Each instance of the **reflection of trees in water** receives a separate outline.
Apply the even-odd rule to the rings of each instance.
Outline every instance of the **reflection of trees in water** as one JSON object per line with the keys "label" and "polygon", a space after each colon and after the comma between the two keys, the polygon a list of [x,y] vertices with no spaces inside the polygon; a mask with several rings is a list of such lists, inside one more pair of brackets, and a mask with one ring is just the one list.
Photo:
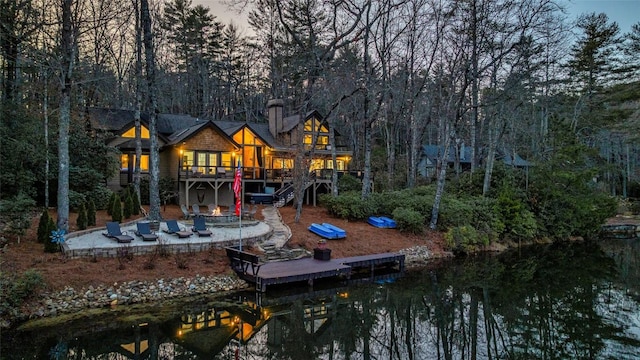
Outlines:
{"label": "reflection of trees in water", "polygon": [[615,261],[618,270],[619,278],[619,282],[623,287],[623,289],[632,291],[637,297],[640,296],[640,239],[637,238],[633,239],[605,239],[601,241],[602,250]]}
{"label": "reflection of trees in water", "polygon": [[[255,326],[260,333],[243,346],[243,353],[251,358],[303,359],[313,358],[402,359],[585,358],[622,357],[640,344],[632,335],[627,335],[633,312],[621,313],[619,308],[620,298],[633,303],[629,308],[638,310],[638,304],[617,288],[621,283],[637,287],[639,266],[637,249],[631,244],[619,244],[604,248],[616,261],[606,256],[599,246],[588,244],[562,244],[528,248],[521,252],[486,258],[470,258],[453,261],[440,268],[410,274],[404,279],[393,284],[358,286],[314,297],[312,292],[302,300],[293,300],[268,307],[267,313],[274,314],[263,328]],[[112,337],[104,331],[98,336],[64,336],[64,329],[59,329],[56,337],[39,350],[52,349],[60,338],[73,339],[64,344],[69,349],[91,349],[96,354],[107,348],[91,339],[107,344]],[[170,344],[166,330],[160,331],[151,324],[138,335],[128,330],[113,330],[113,343],[149,338],[151,349],[160,349]],[[171,347],[174,357],[188,357],[192,354],[175,341]],[[216,358],[229,358],[236,346],[228,343]],[[239,317],[241,308],[233,311]]]}
{"label": "reflection of trees in water", "polygon": [[512,357],[569,358],[596,358],[603,348],[603,339],[614,338],[617,328],[604,323],[596,312],[597,296],[601,290],[602,279],[609,278],[613,272],[612,262],[596,247],[584,245],[555,245],[547,247],[527,249],[527,256],[509,255],[494,258],[480,262],[472,261],[438,272],[440,284],[435,287],[448,290],[448,296],[436,296],[433,305],[443,310],[434,312],[439,325],[438,331],[458,336],[441,337],[441,347],[445,358],[452,358],[447,352],[455,352],[455,358],[476,358]]}

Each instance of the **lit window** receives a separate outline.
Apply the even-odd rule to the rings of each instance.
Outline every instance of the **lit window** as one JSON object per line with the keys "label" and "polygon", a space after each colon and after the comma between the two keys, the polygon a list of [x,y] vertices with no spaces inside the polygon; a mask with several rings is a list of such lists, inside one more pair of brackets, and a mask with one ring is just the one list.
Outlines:
{"label": "lit window", "polygon": [[[135,154],[121,154],[121,171],[128,171],[130,167],[132,171],[135,164]],[[142,172],[149,172],[149,155],[142,155],[141,157],[140,168]],[[131,158],[131,164],[129,161]]]}
{"label": "lit window", "polygon": [[[135,127],[133,127],[129,129],[129,130],[122,134],[122,137],[129,138],[135,138]],[[150,138],[149,131],[145,126],[141,126],[141,138],[148,139]]]}

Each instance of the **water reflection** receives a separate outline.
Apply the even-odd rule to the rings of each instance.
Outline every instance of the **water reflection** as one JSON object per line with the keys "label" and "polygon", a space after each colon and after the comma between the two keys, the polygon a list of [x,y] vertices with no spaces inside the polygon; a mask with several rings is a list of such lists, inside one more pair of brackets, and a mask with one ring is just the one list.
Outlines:
{"label": "water reflection", "polygon": [[329,287],[310,292],[305,289],[270,289],[269,294],[237,293],[227,299],[211,301],[206,299],[160,307],[152,307],[137,315],[127,312],[94,317],[51,328],[42,327],[2,334],[2,358],[109,359],[374,359],[594,359],[635,359],[640,349],[640,309],[639,305],[640,255],[637,242],[615,240],[598,244],[563,244],[535,247],[494,257],[467,258],[409,274],[400,280],[360,286]]}

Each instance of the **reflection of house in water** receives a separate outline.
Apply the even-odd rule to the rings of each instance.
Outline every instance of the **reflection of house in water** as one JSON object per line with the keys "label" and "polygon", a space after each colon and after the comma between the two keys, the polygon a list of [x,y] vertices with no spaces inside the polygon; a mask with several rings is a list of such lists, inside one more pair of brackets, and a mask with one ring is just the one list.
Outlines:
{"label": "reflection of house in water", "polygon": [[212,356],[220,352],[234,339],[242,343],[246,343],[266,322],[269,318],[269,312],[261,310],[254,306],[239,306],[231,308],[211,308],[198,312],[192,312],[182,315],[180,319],[167,325],[166,329],[174,342],[200,356]]}

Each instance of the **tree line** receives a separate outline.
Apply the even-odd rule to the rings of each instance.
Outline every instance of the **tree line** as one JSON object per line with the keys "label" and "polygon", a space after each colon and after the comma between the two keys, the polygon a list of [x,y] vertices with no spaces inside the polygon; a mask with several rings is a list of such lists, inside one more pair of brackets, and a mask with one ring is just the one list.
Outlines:
{"label": "tree line", "polygon": [[[237,25],[221,23],[210,10],[189,0],[0,0],[1,124],[0,199],[8,204],[17,195],[40,204],[58,206],[58,228],[67,229],[70,195],[103,191],[106,180],[118,166],[101,133],[86,123],[87,107],[122,108],[151,113],[149,129],[154,140],[157,113],[182,113],[210,119],[230,118],[250,122],[262,121],[267,99],[285,99],[292,112],[304,113],[313,108],[325,115],[330,127],[345,135],[355,154],[350,167],[364,171],[361,197],[366,198],[375,189],[411,188],[427,181],[437,184],[430,226],[436,228],[440,201],[447,182],[463,175],[460,154],[463,147],[471,150],[469,174],[483,174],[483,194],[491,191],[493,170],[498,154],[520,155],[535,163],[543,163],[571,145],[584,147],[573,155],[582,158],[588,149],[596,151],[587,164],[598,168],[597,179],[609,193],[627,196],[638,177],[637,108],[628,105],[639,98],[640,22],[626,34],[604,14],[582,14],[575,23],[569,23],[562,1],[546,0],[509,1],[503,0],[357,0],[335,1],[299,0],[248,0],[243,3],[250,31],[243,33]],[[157,142],[150,145],[150,218],[159,218]],[[422,178],[419,167],[425,143],[440,146],[433,176]],[[307,152],[296,152],[298,203],[302,202]],[[139,197],[139,163],[134,178]],[[452,168],[446,165],[451,154],[455,160]],[[566,165],[585,162],[567,158]]]}

